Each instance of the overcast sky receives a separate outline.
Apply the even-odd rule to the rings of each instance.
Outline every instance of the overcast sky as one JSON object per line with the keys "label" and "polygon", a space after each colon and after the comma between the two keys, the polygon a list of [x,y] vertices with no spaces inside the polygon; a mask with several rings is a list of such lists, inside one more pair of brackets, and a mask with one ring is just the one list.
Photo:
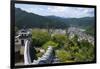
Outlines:
{"label": "overcast sky", "polygon": [[52,15],[66,18],[75,18],[88,17],[93,17],[94,15],[94,8],[90,8],[76,7],[69,7],[59,6],[55,6],[41,5],[34,5],[30,4],[32,5],[26,4],[15,4],[16,9],[17,8],[22,8],[20,9],[24,10],[28,12],[31,12],[39,15],[46,16]]}

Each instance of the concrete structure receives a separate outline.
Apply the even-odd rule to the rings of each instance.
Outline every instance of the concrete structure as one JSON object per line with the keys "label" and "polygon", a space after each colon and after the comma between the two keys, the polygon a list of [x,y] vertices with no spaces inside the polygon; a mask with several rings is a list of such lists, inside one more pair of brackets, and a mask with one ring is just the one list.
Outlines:
{"label": "concrete structure", "polygon": [[54,55],[53,49],[52,46],[49,46],[47,50],[44,55],[43,54],[41,58],[38,58],[38,60],[34,60],[32,64],[48,64],[52,63],[52,62]]}
{"label": "concrete structure", "polygon": [[[30,30],[22,29],[17,32],[17,36],[15,36],[15,55],[18,54],[23,56],[23,59],[25,63],[26,64],[30,63],[30,60],[32,60],[28,58],[30,58],[29,54],[29,50],[31,39],[31,31]],[[16,55],[16,57],[17,57],[17,56]],[[16,60],[17,60],[17,59],[16,58]]]}
{"label": "concrete structure", "polygon": [[17,34],[19,35],[15,36],[15,51],[21,50],[20,51],[20,52],[23,56],[24,52],[24,50],[23,52],[26,41],[30,39],[31,37],[31,31],[24,29],[22,29],[18,31]]}
{"label": "concrete structure", "polygon": [[25,43],[25,47],[24,54],[24,64],[30,64],[31,62],[30,51],[29,52],[30,48],[30,41],[28,39]]}
{"label": "concrete structure", "polygon": [[27,40],[31,38],[31,31],[30,30],[22,29],[18,32],[18,35],[20,35],[19,38],[21,42],[21,45],[24,46],[25,46],[26,39]]}
{"label": "concrete structure", "polygon": [[[23,55],[24,55],[24,63],[25,65],[36,64],[48,64],[52,63],[54,56],[54,52],[52,46],[49,46],[47,50],[42,56],[43,57],[38,58],[38,60],[33,60],[31,59],[32,55],[31,57],[30,52],[31,42],[32,44],[31,39],[32,41],[31,36],[31,32],[32,31],[23,29],[21,30],[17,33],[19,35],[15,37],[15,51],[20,51],[20,54]],[[33,57],[34,57],[34,56],[33,55]],[[33,61],[33,62],[32,63],[32,61]]]}
{"label": "concrete structure", "polygon": [[20,51],[21,45],[21,43],[19,39],[19,36],[16,36],[15,39],[15,52],[16,52]]}

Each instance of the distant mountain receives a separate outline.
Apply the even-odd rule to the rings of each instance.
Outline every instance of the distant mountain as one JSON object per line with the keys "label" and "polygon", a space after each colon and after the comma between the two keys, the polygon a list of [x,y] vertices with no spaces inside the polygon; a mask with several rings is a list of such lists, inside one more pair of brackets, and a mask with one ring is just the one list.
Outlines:
{"label": "distant mountain", "polygon": [[36,27],[41,28],[48,28],[46,27],[53,28],[51,27],[56,28],[66,28],[66,24],[64,24],[60,22],[55,22],[55,21],[48,18],[47,17],[38,15],[33,13],[29,13],[18,8],[15,8],[15,23],[18,28],[24,28],[22,27],[30,28],[34,28],[32,27],[36,28],[34,27],[38,28]]}
{"label": "distant mountain", "polygon": [[78,18],[65,18],[54,16],[48,16],[46,17],[52,20],[57,21],[64,23],[65,23],[69,26],[76,26],[80,27],[85,28],[88,26],[94,26],[94,22],[95,24],[94,20],[95,22],[94,17],[90,17]]}
{"label": "distant mountain", "polygon": [[82,28],[93,27],[95,22],[93,21],[95,21],[94,18],[95,17],[91,17],[77,18],[64,18],[56,16],[41,16],[33,13],[29,13],[18,8],[15,8],[15,20],[16,18],[15,23],[18,28],[23,28],[25,26],[27,28],[31,28],[35,27],[42,28],[48,28],[46,27],[53,28],[67,28],[69,26],[76,26],[77,28],[77,26]]}

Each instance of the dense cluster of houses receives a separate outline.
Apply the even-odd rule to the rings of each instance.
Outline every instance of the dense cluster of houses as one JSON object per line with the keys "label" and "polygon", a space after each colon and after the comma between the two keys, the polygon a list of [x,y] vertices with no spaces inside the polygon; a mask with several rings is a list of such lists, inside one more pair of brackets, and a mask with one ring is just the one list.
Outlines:
{"label": "dense cluster of houses", "polygon": [[75,34],[76,35],[78,36],[78,41],[85,40],[89,40],[87,41],[94,45],[94,38],[91,36],[87,34],[85,34],[84,30],[83,30],[79,28],[74,27],[70,27],[68,30],[69,38],[73,38]]}

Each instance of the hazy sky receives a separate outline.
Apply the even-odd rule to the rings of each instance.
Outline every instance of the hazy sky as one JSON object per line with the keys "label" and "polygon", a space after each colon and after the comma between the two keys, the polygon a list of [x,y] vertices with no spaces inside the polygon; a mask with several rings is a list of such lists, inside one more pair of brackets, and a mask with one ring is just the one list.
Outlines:
{"label": "hazy sky", "polygon": [[86,8],[80,7],[82,8],[78,7],[69,7],[59,6],[55,6],[41,5],[34,5],[30,4],[32,5],[26,4],[15,4],[16,9],[17,8],[22,8],[20,9],[24,10],[28,12],[31,12],[39,15],[46,16],[52,15],[61,17],[70,18],[75,18],[88,17],[93,17],[94,15],[94,8]]}

